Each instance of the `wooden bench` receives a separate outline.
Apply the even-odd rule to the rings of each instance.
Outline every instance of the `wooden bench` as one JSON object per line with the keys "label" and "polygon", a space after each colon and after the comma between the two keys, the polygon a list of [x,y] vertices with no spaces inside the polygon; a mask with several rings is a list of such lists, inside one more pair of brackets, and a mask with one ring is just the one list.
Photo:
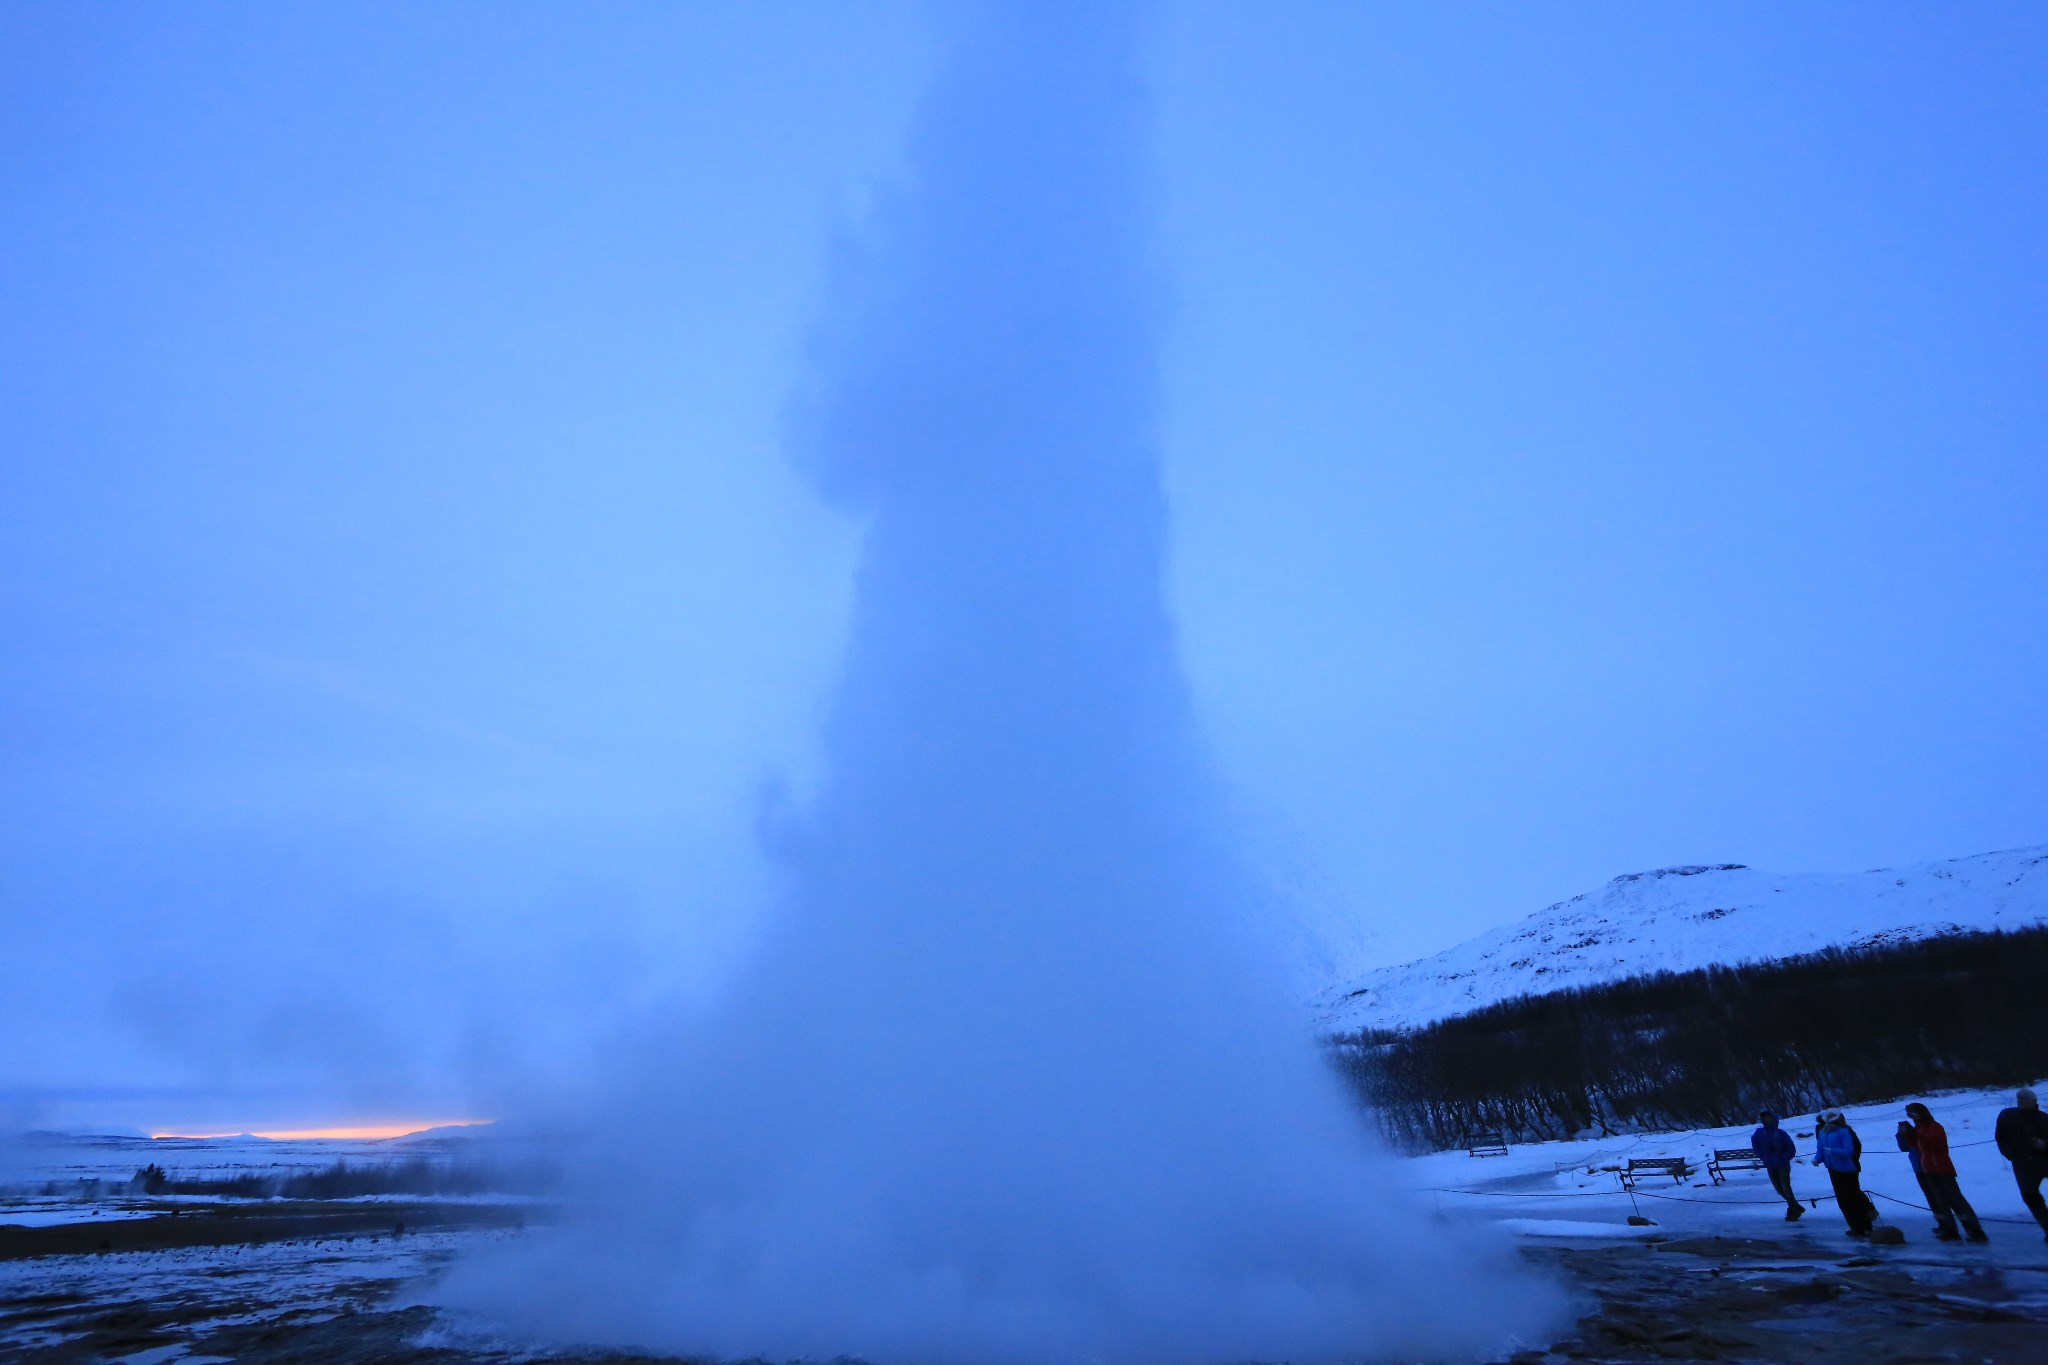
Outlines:
{"label": "wooden bench", "polygon": [[1504,1156],[1510,1154],[1502,1131],[1487,1131],[1470,1134],[1466,1140],[1468,1155],[1475,1157],[1496,1156]]}
{"label": "wooden bench", "polygon": [[1706,1169],[1715,1185],[1724,1184],[1727,1170],[1764,1170],[1764,1164],[1750,1147],[1732,1149],[1715,1149]]}
{"label": "wooden bench", "polygon": [[1668,1175],[1677,1183],[1681,1183],[1693,1173],[1693,1169],[1684,1157],[1659,1157],[1655,1158],[1630,1158],[1619,1174],[1624,1189],[1634,1190],[1637,1178],[1647,1175]]}

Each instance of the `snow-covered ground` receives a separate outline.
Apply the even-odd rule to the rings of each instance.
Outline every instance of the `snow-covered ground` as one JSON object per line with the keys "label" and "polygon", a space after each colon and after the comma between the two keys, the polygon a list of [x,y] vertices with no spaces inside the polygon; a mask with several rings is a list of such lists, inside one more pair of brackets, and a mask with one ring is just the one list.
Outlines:
{"label": "snow-covered ground", "polygon": [[1415,1026],[1514,996],[1607,982],[1642,973],[1773,959],[1835,947],[1914,939],[1961,931],[2008,930],[2048,922],[2048,845],[1906,867],[1840,875],[1784,875],[1731,864],[1675,867],[1617,877],[1605,886],[1418,962],[1389,967],[1326,989],[1311,1002],[1318,1025],[1326,1031]]}
{"label": "snow-covered ground", "polygon": [[[446,1166],[493,1166],[517,1172],[544,1157],[538,1141],[480,1130],[458,1134],[436,1132],[399,1139],[265,1139],[249,1136],[156,1139],[117,1135],[77,1135],[42,1132],[0,1136],[0,1229],[49,1227],[161,1217],[178,1210],[202,1211],[225,1202],[220,1195],[184,1192],[143,1193],[129,1183],[143,1166],[160,1165],[172,1181],[225,1181],[250,1174],[267,1179],[328,1170],[340,1161],[357,1170],[427,1161]],[[325,1201],[332,1205],[402,1204],[471,1205],[547,1204],[545,1196],[512,1191],[368,1193]]]}
{"label": "snow-covered ground", "polygon": [[[2048,1244],[2025,1211],[2008,1168],[1990,1141],[1995,1115],[2012,1097],[2002,1089],[1927,1097],[1949,1132],[1963,1187],[1991,1233],[1989,1245],[1936,1243],[1905,1157],[1891,1140],[1904,1101],[1856,1106],[1847,1112],[1865,1141],[1865,1186],[1909,1240],[1903,1247],[1874,1247],[1847,1239],[1824,1175],[1810,1164],[1812,1116],[1791,1116],[1785,1126],[1801,1141],[1796,1190],[1819,1205],[1791,1224],[1762,1172],[1732,1172],[1717,1186],[1703,1169],[1713,1149],[1746,1146],[1751,1125],[1515,1146],[1506,1156],[1479,1158],[1455,1151],[1397,1160],[1393,1174],[1406,1193],[1455,1221],[1493,1225],[1547,1256],[1559,1273],[1641,1277],[1678,1264],[1780,1287],[1796,1297],[1828,1277],[1862,1273],[1899,1275],[1900,1293],[1955,1307],[1966,1325],[1989,1312],[2005,1323],[2048,1323]],[[466,1328],[419,1305],[418,1290],[464,1250],[527,1235],[510,1223],[267,1240],[0,1260],[0,1356],[50,1350],[65,1358],[120,1359],[135,1365],[195,1364],[234,1357],[254,1339],[303,1345],[310,1359],[340,1340],[350,1362],[407,1357],[430,1347],[465,1361],[532,1359],[531,1352],[480,1347]],[[1722,1330],[1691,1315],[1712,1307],[1645,1280],[1636,1299],[1659,1302],[1673,1333]],[[1689,1179],[1645,1178],[1631,1196],[1614,1173],[1629,1157],[1684,1156],[1700,1169]],[[1802,1331],[1838,1331],[1838,1318],[1821,1311],[1778,1324]],[[1658,1243],[1685,1255],[1660,1257]],[[115,1147],[117,1170],[131,1155]]]}
{"label": "snow-covered ground", "polygon": [[269,1139],[248,1135],[197,1138],[36,1132],[0,1135],[0,1193],[27,1193],[48,1185],[75,1186],[81,1182],[125,1183],[142,1168],[154,1163],[175,1180],[228,1179],[241,1175],[284,1176],[324,1170],[341,1161],[360,1168],[420,1161],[512,1164],[547,1156],[550,1144],[534,1135],[501,1131],[493,1124],[459,1129],[436,1129],[397,1138],[309,1138]]}
{"label": "snow-covered ground", "polygon": [[9,1313],[17,1305],[165,1302],[179,1305],[178,1340],[108,1357],[95,1350],[81,1359],[109,1358],[136,1365],[175,1361],[188,1365],[227,1358],[191,1353],[184,1341],[201,1340],[220,1328],[256,1324],[302,1327],[380,1303],[401,1286],[428,1278],[462,1249],[518,1235],[501,1230],[467,1230],[369,1238],[359,1237],[194,1247],[100,1255],[61,1255],[0,1262],[0,1357],[78,1342],[82,1321],[65,1313]]}
{"label": "snow-covered ground", "polygon": [[[1839,1253],[1851,1245],[1824,1171],[1812,1165],[1813,1115],[1789,1116],[1783,1126],[1798,1139],[1801,1155],[1792,1177],[1801,1199],[1822,1201],[1795,1224],[1784,1221],[1785,1206],[1761,1171],[1729,1171],[1724,1184],[1713,1183],[1705,1166],[1715,1149],[1746,1147],[1754,1125],[1515,1146],[1506,1156],[1474,1157],[1458,1150],[1411,1158],[1402,1162],[1404,1184],[1446,1213],[1498,1221],[1523,1237],[1625,1238],[1645,1235],[1795,1238],[1823,1253]],[[1924,1100],[1947,1131],[1962,1187],[1992,1238],[1989,1247],[1934,1243],[1932,1223],[1905,1154],[1893,1140],[1905,1100],[1845,1107],[1844,1112],[1864,1143],[1863,1182],[1885,1221],[1899,1226],[1921,1252],[2035,1265],[2048,1273],[2048,1242],[2022,1203],[2008,1163],[1997,1152],[1992,1137],[1996,1113],[2013,1102],[2011,1090],[1953,1093]],[[1662,1176],[1639,1178],[1634,1195],[1622,1189],[1616,1171],[1630,1158],[1685,1157],[1696,1169],[1684,1182]],[[1626,1221],[1632,1213],[1654,1220],[1655,1228],[1634,1228]]]}
{"label": "snow-covered ground", "polygon": [[[357,1169],[426,1161],[516,1167],[541,1151],[535,1139],[469,1132],[404,1139],[176,1139],[37,1133],[0,1138],[0,1359],[41,1352],[63,1359],[107,1359],[134,1365],[194,1365],[225,1358],[196,1348],[200,1342],[250,1342],[249,1332],[300,1333],[358,1312],[385,1312],[395,1291],[431,1276],[462,1249],[518,1235],[529,1207],[544,1218],[548,1200],[517,1193],[364,1196],[320,1201],[233,1198],[191,1193],[143,1194],[129,1181],[144,1165],[161,1165],[172,1179],[223,1181],[246,1175],[274,1177],[327,1170],[340,1160]],[[70,1231],[70,1242],[37,1240]],[[387,1358],[374,1342],[366,1358]]]}
{"label": "snow-covered ground", "polygon": [[88,1181],[125,1182],[145,1165],[156,1164],[178,1179],[222,1179],[241,1174],[285,1175],[328,1168],[343,1159],[354,1165],[401,1161],[419,1152],[394,1139],[264,1139],[248,1135],[200,1138],[150,1138],[142,1136],[32,1132],[0,1136],[0,1186]]}
{"label": "snow-covered ground", "polygon": [[[1400,1159],[1401,1183],[1439,1208],[1506,1222],[1526,1235],[1640,1235],[1625,1222],[1631,1212],[1650,1216],[1666,1228],[1748,1231],[1782,1221],[1783,1207],[1760,1172],[1731,1172],[1724,1184],[1713,1184],[1704,1169],[1714,1149],[1747,1146],[1752,1124],[1729,1127],[1517,1145],[1506,1156],[1476,1158],[1455,1150]],[[1927,1100],[1948,1130],[1963,1189],[1984,1217],[2011,1220],[2011,1236],[2036,1244],[2042,1240],[2019,1199],[2009,1168],[1991,1142],[1995,1114],[2012,1101],[2011,1090],[1960,1092]],[[177,1148],[166,1169],[214,1174],[325,1165],[338,1158],[366,1162],[403,1156],[387,1141],[214,1139]],[[1888,1219],[1913,1230],[1930,1220],[1906,1204],[1922,1202],[1906,1158],[1893,1144],[1904,1100],[1846,1108],[1865,1145],[1865,1182]],[[163,1140],[39,1137],[44,1159],[33,1174],[120,1182],[157,1153]],[[32,1226],[148,1215],[119,1197],[83,1199],[63,1189],[52,1194],[20,1193],[0,1200],[0,1223]],[[1685,1157],[1698,1171],[1682,1184],[1660,1177],[1641,1181],[1633,1197],[1621,1188],[1616,1172],[1631,1157]],[[1824,1173],[1810,1165],[1812,1115],[1788,1116],[1784,1125],[1802,1144],[1794,1179],[1802,1196],[1826,1199],[1830,1189]],[[434,1203],[533,1202],[531,1195],[438,1196]],[[1825,1203],[1801,1227],[1838,1228],[1831,1204]],[[189,1201],[155,1195],[143,1203],[161,1208]],[[362,1196],[342,1203],[376,1202],[386,1196]],[[211,1197],[191,1196],[189,1202],[216,1203]],[[389,1196],[410,1203],[416,1196]]]}
{"label": "snow-covered ground", "polygon": [[[1752,1124],[1731,1127],[1518,1145],[1507,1156],[1478,1158],[1454,1151],[1400,1159],[1401,1183],[1442,1209],[1500,1221],[1526,1236],[1641,1235],[1625,1223],[1630,1212],[1651,1216],[1661,1227],[1729,1233],[1781,1223],[1783,1207],[1760,1172],[1733,1172],[1718,1186],[1704,1172],[1714,1149],[1746,1146]],[[274,1141],[246,1138],[175,1140],[41,1134],[14,1140],[15,1164],[0,1176],[13,1190],[0,1198],[0,1225],[36,1226],[140,1216],[185,1202],[218,1203],[211,1196],[158,1196],[131,1201],[118,1192],[81,1197],[79,1181],[123,1184],[140,1166],[156,1160],[175,1176],[321,1168],[341,1159],[365,1165],[407,1159],[413,1149],[393,1140],[337,1139]],[[2006,1237],[2039,1245],[2042,1239],[2022,1205],[2007,1165],[1991,1143],[1996,1112],[2013,1101],[2010,1090],[1960,1092],[1927,1100],[1949,1133],[1963,1188],[1984,1217],[2012,1220]],[[1865,1145],[1865,1181],[1887,1218],[1913,1231],[1930,1220],[1904,1204],[1922,1202],[1905,1156],[1892,1141],[1904,1100],[1846,1108]],[[1642,1181],[1632,1199],[1614,1173],[1631,1157],[1685,1157],[1699,1170],[1684,1184],[1661,1178]],[[1824,1173],[1810,1165],[1812,1115],[1788,1116],[1784,1125],[1802,1144],[1795,1179],[1801,1195],[1825,1199],[1830,1189]],[[434,1196],[437,1203],[534,1202],[531,1195]],[[1800,1227],[1839,1228],[1830,1203],[1824,1202]],[[374,1202],[386,1196],[360,1196],[345,1203]],[[419,1196],[388,1196],[413,1203]],[[60,1186],[44,1194],[43,1182]]]}

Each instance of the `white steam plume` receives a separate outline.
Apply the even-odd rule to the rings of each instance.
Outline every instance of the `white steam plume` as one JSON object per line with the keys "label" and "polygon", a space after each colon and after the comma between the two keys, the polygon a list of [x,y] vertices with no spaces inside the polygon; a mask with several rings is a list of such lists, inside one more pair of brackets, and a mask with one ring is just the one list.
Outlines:
{"label": "white steam plume", "polygon": [[886,222],[882,250],[844,270],[798,452],[823,489],[869,517],[852,637],[827,740],[828,782],[785,839],[788,891],[760,948],[712,1016],[648,1041],[625,1067],[600,1159],[567,1227],[508,1264],[473,1268],[453,1296],[555,1335],[731,1358],[862,1358],[897,1365],[1101,1360],[1115,1365],[1473,1355],[1546,1323],[1552,1298],[1498,1247],[1451,1234],[1399,1196],[1260,955],[1243,886],[1216,829],[1162,590],[1166,524],[1156,443],[1156,316],[1143,263],[1146,104],[1137,70],[1141,14],[1106,0],[1025,0],[971,7],[916,127],[910,187]]}

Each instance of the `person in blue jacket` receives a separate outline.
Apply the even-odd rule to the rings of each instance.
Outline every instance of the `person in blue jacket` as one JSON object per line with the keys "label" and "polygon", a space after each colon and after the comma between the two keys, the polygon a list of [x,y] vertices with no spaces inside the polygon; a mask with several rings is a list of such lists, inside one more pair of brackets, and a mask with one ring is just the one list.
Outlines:
{"label": "person in blue jacket", "polygon": [[1791,1136],[1780,1128],[1778,1116],[1769,1109],[1758,1114],[1760,1126],[1753,1131],[1750,1143],[1752,1151],[1763,1166],[1773,1187],[1787,1202],[1786,1221],[1795,1221],[1803,1216],[1804,1210],[1793,1190],[1790,1171],[1797,1154],[1795,1144]]}
{"label": "person in blue jacket", "polygon": [[1812,1163],[1826,1167],[1840,1209],[1848,1225],[1848,1235],[1866,1239],[1875,1220],[1875,1206],[1860,1187],[1860,1163],[1862,1144],[1842,1113],[1831,1109],[1821,1114],[1815,1137],[1816,1153]]}

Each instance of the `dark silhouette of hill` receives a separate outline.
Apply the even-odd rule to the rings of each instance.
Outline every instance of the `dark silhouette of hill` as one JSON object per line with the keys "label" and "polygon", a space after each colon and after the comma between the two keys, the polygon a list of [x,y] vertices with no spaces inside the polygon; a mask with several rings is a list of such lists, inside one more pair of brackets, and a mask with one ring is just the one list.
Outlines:
{"label": "dark silhouette of hill", "polygon": [[2007,932],[1969,933],[1813,953],[1776,961],[1644,975],[1605,984],[1512,999],[1412,1030],[1364,1030],[1332,1039],[1335,1058],[1392,1141],[1407,1147],[1450,1147],[1472,1132],[1498,1129],[1515,1141],[1563,1137],[1587,1130],[1696,1127],[1738,1123],[1765,1106],[1790,1116],[1833,1105],[2030,1080],[2048,1071],[2048,926]]}

